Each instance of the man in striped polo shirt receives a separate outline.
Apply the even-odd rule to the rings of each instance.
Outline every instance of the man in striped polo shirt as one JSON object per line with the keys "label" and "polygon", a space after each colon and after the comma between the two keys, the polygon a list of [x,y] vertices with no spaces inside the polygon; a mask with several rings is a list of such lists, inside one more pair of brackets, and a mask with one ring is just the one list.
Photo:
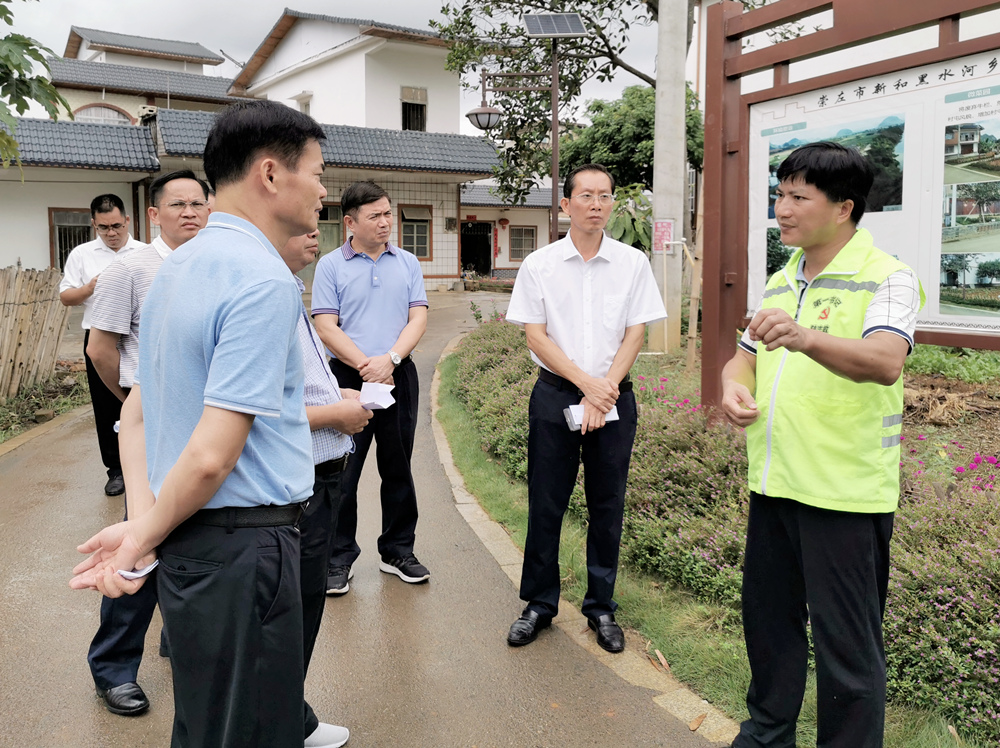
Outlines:
{"label": "man in striped polo shirt", "polygon": [[[343,495],[342,480],[354,443],[351,435],[361,432],[372,417],[372,412],[361,406],[357,390],[342,390],[328,365],[321,340],[309,321],[306,309],[302,306],[296,327],[304,365],[304,397],[311,434],[315,473],[313,493],[299,522],[300,535],[300,582],[303,607],[304,673],[307,671],[322,619],[325,603],[327,561]],[[304,703],[305,748],[339,748],[349,740],[348,728],[320,722],[309,705]],[[279,253],[294,275],[317,259],[319,231],[291,238]],[[304,291],[304,283],[296,275],[295,279],[300,291]]]}
{"label": "man in striped polo shirt", "polygon": [[[101,274],[95,290],[87,352],[104,384],[123,402],[131,388],[138,360],[140,312],[148,290],[163,261],[172,251],[192,238],[206,225],[209,213],[207,185],[188,169],[161,175],[150,184],[148,216],[151,223],[160,227],[161,233],[151,244],[111,263]],[[136,681],[143,652],[145,635],[156,605],[156,584],[145,584],[137,594],[114,598],[102,597],[100,626],[91,644],[88,659],[98,694],[110,712],[126,716],[141,714],[149,707],[148,699]]]}

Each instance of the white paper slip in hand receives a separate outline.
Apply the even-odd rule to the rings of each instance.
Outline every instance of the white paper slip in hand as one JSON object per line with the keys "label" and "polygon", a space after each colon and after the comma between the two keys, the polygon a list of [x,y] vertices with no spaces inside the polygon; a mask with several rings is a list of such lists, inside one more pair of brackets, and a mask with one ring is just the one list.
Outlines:
{"label": "white paper slip in hand", "polygon": [[396,402],[390,393],[394,387],[388,384],[369,382],[363,382],[360,392],[360,403],[365,409],[372,410],[377,410],[386,409]]}
{"label": "white paper slip in hand", "polygon": [[[584,407],[581,403],[576,405],[571,405],[563,410],[568,426],[571,431],[580,431],[582,426],[584,414]],[[615,421],[620,419],[619,418],[616,406],[612,406],[611,410],[605,415],[605,422]]]}
{"label": "white paper slip in hand", "polygon": [[118,570],[118,573],[123,577],[130,580],[138,579],[147,575],[159,565],[159,559],[155,559],[152,563],[141,569],[131,571],[125,570]]}

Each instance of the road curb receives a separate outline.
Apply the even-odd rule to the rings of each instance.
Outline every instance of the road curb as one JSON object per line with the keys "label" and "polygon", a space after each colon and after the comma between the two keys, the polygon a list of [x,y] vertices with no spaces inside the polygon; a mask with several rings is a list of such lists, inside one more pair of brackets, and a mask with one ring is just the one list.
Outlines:
{"label": "road curb", "polygon": [[60,426],[69,424],[92,413],[92,404],[87,403],[57,416],[50,421],[36,426],[21,434],[0,444],[0,457],[5,455],[37,438],[46,434]]}
{"label": "road curb", "polygon": [[[670,674],[657,668],[638,649],[630,648],[619,654],[609,654],[599,647],[582,614],[572,603],[560,598],[560,612],[553,622],[575,642],[629,683],[654,691],[653,702],[681,721],[688,723],[702,715],[707,715],[696,732],[707,740],[729,744],[739,732],[739,725]],[[492,520],[465,486],[464,481],[454,464],[449,444],[437,416],[441,361],[453,352],[467,333],[461,333],[450,340],[439,357],[430,388],[431,424],[439,459],[450,482],[457,509],[516,587],[520,581],[522,553],[501,525]]]}

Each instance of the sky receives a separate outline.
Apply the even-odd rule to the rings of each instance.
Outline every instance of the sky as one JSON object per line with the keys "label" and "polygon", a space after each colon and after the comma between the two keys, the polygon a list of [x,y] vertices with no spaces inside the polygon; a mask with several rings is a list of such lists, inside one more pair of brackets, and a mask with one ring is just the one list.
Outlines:
{"label": "sky", "polygon": [[[35,39],[58,55],[64,52],[71,25],[163,39],[197,42],[217,53],[222,50],[239,61],[246,61],[278,20],[286,6],[300,11],[352,18],[368,18],[381,22],[426,29],[430,18],[442,20],[440,9],[447,0],[381,0],[363,5],[343,0],[174,0],[158,3],[147,0],[27,0],[11,3],[15,31]],[[655,68],[656,26],[634,25],[625,59],[635,67],[652,74]],[[618,99],[623,88],[643,82],[626,72],[620,72],[611,83],[592,82],[584,87],[581,104],[590,99]],[[206,67],[206,73],[234,77],[239,69],[228,61],[214,68]],[[479,92],[472,91],[463,93],[461,114],[480,105]],[[462,117],[462,133],[480,134]],[[7,32],[0,27],[0,36]]]}

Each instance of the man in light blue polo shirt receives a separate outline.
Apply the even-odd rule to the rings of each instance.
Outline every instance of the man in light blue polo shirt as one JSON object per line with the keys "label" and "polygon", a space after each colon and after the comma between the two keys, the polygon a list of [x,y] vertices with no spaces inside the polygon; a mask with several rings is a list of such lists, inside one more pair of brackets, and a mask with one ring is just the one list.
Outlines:
{"label": "man in light blue polo shirt", "polygon": [[430,574],[414,555],[417,503],[410,465],[415,433],[419,390],[416,368],[409,356],[426,330],[427,300],[418,258],[389,242],[392,224],[392,210],[388,193],[372,181],[353,183],[342,192],[341,207],[351,238],[339,249],[321,258],[317,265],[312,292],[312,312],[316,329],[332,355],[331,368],[342,387],[359,389],[363,382],[394,383],[394,406],[376,412],[366,428],[355,436],[356,451],[346,470],[343,483],[344,497],[335,527],[328,572],[327,595],[346,594],[360,548],[357,542],[357,488],[365,459],[374,437],[381,485],[382,533],[378,540],[381,571],[397,575],[406,583],[426,582]]}
{"label": "man in light blue polo shirt", "polygon": [[313,467],[310,435],[303,397],[303,359],[295,328],[301,305],[298,289],[275,247],[283,247],[290,237],[315,230],[326,191],[321,182],[323,131],[310,117],[275,102],[248,100],[220,112],[208,137],[204,155],[205,172],[217,191],[215,210],[207,227],[164,261],[143,305],[138,373],[122,414],[121,444],[130,520],[107,528],[79,548],[94,555],[76,567],[73,588],[95,588],[112,597],[136,592],[145,579],[126,580],[117,570],[141,570],[158,556],[158,599],[170,637],[175,705],[172,746],[299,748],[304,745],[302,611],[299,578],[299,534],[295,525],[312,490]]}

